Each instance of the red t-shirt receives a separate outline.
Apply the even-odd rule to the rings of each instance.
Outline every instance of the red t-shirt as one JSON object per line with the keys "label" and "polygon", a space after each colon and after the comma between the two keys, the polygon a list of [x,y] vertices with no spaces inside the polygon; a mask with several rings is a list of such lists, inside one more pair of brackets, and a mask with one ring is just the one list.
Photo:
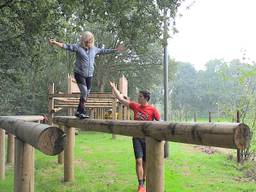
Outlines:
{"label": "red t-shirt", "polygon": [[151,105],[142,106],[139,104],[135,102],[130,102],[129,105],[130,109],[132,109],[134,113],[134,120],[136,120],[151,121],[155,120],[159,121],[160,120],[160,116],[156,108]]}

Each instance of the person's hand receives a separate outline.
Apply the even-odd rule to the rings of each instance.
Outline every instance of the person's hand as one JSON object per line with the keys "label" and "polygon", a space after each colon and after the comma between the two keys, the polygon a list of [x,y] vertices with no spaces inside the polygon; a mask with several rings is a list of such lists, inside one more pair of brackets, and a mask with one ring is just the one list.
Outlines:
{"label": "person's hand", "polygon": [[56,40],[54,39],[48,39],[48,43],[52,45],[52,44],[56,43]]}
{"label": "person's hand", "polygon": [[122,44],[118,44],[116,48],[117,51],[120,52],[124,51],[125,49],[124,45]]}
{"label": "person's hand", "polygon": [[115,88],[115,84],[113,82],[109,81],[109,83],[112,89]]}

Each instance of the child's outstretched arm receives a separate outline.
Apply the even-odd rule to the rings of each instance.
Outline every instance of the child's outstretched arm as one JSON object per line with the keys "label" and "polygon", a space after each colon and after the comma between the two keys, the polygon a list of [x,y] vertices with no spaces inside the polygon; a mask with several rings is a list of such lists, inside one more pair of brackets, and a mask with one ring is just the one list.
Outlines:
{"label": "child's outstretched arm", "polygon": [[58,47],[63,48],[64,47],[64,43],[56,41],[55,39],[49,39],[48,42],[50,45],[56,45]]}
{"label": "child's outstretched arm", "polygon": [[125,49],[124,45],[122,44],[118,44],[114,50],[118,52],[123,52]]}
{"label": "child's outstretched arm", "polygon": [[116,52],[122,52],[126,49],[125,48],[122,44],[118,44],[115,48],[109,48],[111,49],[105,48],[98,48],[97,54],[108,54]]}

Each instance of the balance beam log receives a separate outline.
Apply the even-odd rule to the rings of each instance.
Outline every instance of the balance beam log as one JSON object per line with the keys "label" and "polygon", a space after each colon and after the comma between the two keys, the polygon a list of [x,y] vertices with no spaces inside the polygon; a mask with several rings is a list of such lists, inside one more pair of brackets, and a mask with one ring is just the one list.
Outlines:
{"label": "balance beam log", "polygon": [[161,141],[171,141],[192,144],[221,147],[225,148],[242,149],[247,148],[250,142],[250,131],[249,127],[245,124],[241,123],[177,123],[149,121],[137,121],[121,120],[117,121],[109,120],[95,120],[87,119],[81,120],[77,118],[71,117],[62,116],[54,117],[54,123],[65,126],[69,127],[73,127],[80,128],[81,131],[92,131],[109,133],[130,136],[134,136],[143,138],[146,137],[150,137],[156,140]]}
{"label": "balance beam log", "polygon": [[22,120],[17,119],[8,117],[2,117],[1,115],[0,120],[0,128],[5,129],[7,132],[12,134],[24,142],[29,144],[47,155],[54,155],[58,154],[63,151],[64,147],[64,139],[63,137],[64,133],[61,129],[45,124],[36,123],[30,122],[26,122]]}
{"label": "balance beam log", "polygon": [[33,122],[37,121],[41,121],[45,120],[45,117],[42,115],[19,115],[21,116],[17,115],[19,116],[0,116],[3,118],[13,118],[26,121]]}

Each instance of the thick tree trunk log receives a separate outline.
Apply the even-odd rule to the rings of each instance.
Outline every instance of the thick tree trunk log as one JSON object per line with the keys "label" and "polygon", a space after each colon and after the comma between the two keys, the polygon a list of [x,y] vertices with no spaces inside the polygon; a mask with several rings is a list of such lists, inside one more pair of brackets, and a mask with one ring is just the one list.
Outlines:
{"label": "thick tree trunk log", "polygon": [[56,127],[50,126],[46,124],[41,124],[37,123],[27,122],[21,120],[13,119],[15,118],[0,117],[0,127],[4,129],[9,133],[13,134],[14,135],[23,141],[31,145],[42,152],[48,155],[55,155],[63,151],[64,141],[63,135],[64,133],[62,130]]}
{"label": "thick tree trunk log", "polygon": [[185,143],[203,145],[221,147],[228,148],[245,149],[249,145],[250,139],[250,130],[248,126],[242,123],[178,123],[147,121],[129,121],[97,120],[93,120],[89,119],[81,120],[77,118],[71,117],[55,117],[53,122],[60,125],[64,125],[68,127],[73,127],[80,128],[81,131],[96,131],[129,136],[144,137],[148,136],[160,141],[164,140]]}

